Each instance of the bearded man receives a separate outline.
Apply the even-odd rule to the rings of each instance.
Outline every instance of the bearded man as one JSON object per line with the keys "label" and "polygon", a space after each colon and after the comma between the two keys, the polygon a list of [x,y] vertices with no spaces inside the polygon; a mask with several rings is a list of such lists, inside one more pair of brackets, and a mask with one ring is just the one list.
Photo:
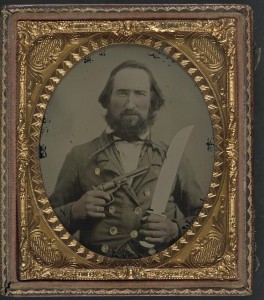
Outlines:
{"label": "bearded man", "polygon": [[[90,142],[73,148],[66,158],[62,168],[54,191],[50,198],[50,202],[61,222],[72,235],[78,230],[80,234],[79,242],[92,251],[109,257],[126,258],[141,258],[151,254],[148,248],[142,247],[140,241],[145,241],[154,245],[156,252],[163,250],[180,237],[188,227],[201,208],[203,203],[200,189],[195,179],[191,168],[186,159],[182,159],[176,178],[174,190],[168,201],[164,216],[148,214],[157,181],[168,147],[163,143],[152,139],[151,130],[157,112],[164,103],[159,87],[150,70],[143,64],[133,61],[127,61],[116,67],[112,72],[106,85],[99,98],[99,102],[107,111],[105,118],[108,126],[101,136]],[[129,179],[111,195],[97,187],[119,176],[130,172],[142,167],[147,167],[146,172],[134,178]]]}

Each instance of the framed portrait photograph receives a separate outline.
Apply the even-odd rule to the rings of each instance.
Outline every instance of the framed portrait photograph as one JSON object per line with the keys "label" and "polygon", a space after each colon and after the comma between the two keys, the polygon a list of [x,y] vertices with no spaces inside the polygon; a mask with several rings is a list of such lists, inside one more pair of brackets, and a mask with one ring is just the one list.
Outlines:
{"label": "framed portrait photograph", "polygon": [[253,213],[252,200],[252,32],[252,13],[249,6],[237,5],[159,5],[155,6],[111,5],[92,6],[86,5],[48,5],[44,6],[7,6],[2,9],[3,37],[2,62],[2,135],[1,139],[2,203],[1,244],[2,294],[15,296],[42,295],[249,295],[252,290]]}

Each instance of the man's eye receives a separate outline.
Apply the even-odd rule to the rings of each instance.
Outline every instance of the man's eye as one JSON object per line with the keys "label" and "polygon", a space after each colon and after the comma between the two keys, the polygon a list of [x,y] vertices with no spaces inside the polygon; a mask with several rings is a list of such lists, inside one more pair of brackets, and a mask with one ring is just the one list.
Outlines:
{"label": "man's eye", "polygon": [[134,93],[138,96],[145,96],[146,94],[146,92],[144,91],[137,91]]}
{"label": "man's eye", "polygon": [[127,96],[127,92],[125,91],[118,91],[117,94],[119,96],[124,97],[122,96]]}

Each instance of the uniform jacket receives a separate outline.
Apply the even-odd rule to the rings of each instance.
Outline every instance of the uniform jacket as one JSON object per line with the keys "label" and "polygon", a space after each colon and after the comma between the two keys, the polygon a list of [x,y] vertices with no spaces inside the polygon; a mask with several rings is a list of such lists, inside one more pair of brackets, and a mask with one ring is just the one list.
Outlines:
{"label": "uniform jacket", "polygon": [[[150,166],[146,173],[133,179],[132,184],[124,185],[114,193],[114,201],[105,208],[106,215],[105,219],[88,219],[84,222],[74,222],[71,218],[71,205],[76,201],[86,192],[124,173],[117,148],[115,147],[112,135],[104,132],[101,136],[90,142],[73,148],[66,158],[59,175],[55,189],[50,198],[50,202],[61,222],[71,234],[80,231],[80,243],[89,249],[103,255],[127,258],[143,257],[147,255],[145,250],[138,244],[142,218],[150,207],[155,187],[163,161],[166,155],[167,146],[162,143],[151,140],[146,140],[142,148],[138,167]],[[174,191],[168,201],[165,213],[168,218],[177,223],[181,235],[187,228],[201,208],[202,204],[200,189],[196,182],[191,168],[186,159],[182,159],[178,172]],[[161,245],[161,251],[169,245]]]}

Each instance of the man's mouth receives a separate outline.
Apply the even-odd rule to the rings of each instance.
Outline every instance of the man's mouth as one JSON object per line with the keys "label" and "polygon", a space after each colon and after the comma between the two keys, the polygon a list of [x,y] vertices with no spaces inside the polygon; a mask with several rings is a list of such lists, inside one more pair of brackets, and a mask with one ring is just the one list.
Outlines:
{"label": "man's mouth", "polygon": [[126,111],[121,114],[124,116],[136,116],[134,115],[139,116],[139,113],[134,111]]}

